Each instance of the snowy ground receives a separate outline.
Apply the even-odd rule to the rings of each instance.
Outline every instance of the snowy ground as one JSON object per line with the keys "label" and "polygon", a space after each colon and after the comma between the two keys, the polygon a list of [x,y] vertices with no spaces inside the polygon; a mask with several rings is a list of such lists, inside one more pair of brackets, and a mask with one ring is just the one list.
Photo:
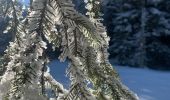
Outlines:
{"label": "snowy ground", "polygon": [[[123,83],[127,86],[133,91],[140,97],[140,100],[170,100],[170,72],[166,72],[156,71],[145,69],[140,69],[125,67],[115,67],[118,72],[119,73]],[[59,61],[55,60],[48,65],[50,66],[52,75],[56,78],[56,80],[64,84],[65,87],[69,87],[69,85],[68,85],[70,81],[68,79],[64,74],[65,74],[65,70],[67,66],[67,63],[60,63]],[[56,73],[58,74],[55,74]]]}
{"label": "snowy ground", "polygon": [[116,67],[116,68],[119,73],[123,83],[126,85],[132,90],[139,96],[140,100],[170,100],[170,72],[164,72],[154,71],[146,69],[140,69],[124,67]]}

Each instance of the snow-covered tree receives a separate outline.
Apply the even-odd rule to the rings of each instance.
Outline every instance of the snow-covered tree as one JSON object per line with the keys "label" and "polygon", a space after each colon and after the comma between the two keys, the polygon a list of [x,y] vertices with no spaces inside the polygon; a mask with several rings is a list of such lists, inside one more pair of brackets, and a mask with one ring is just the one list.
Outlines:
{"label": "snow-covered tree", "polygon": [[[5,55],[8,60],[2,65],[5,70],[1,71],[2,75],[0,83],[0,99],[5,100],[73,100],[136,100],[139,98],[126,87],[122,84],[116,72],[112,67],[108,60],[108,55],[107,51],[109,38],[106,33],[105,27],[102,25],[100,15],[100,0],[85,0],[88,18],[79,13],[75,10],[71,0],[30,0],[30,7],[27,18],[21,16],[22,9],[17,9],[16,4],[17,0],[7,0],[9,8],[7,9],[12,9],[10,13],[5,16],[11,16],[11,23],[8,27],[13,30],[12,31],[15,35],[15,39],[10,44],[6,51]],[[68,90],[64,88],[61,84],[54,79],[49,72],[49,69],[47,65],[49,61],[46,53],[44,52],[47,48],[47,42],[51,43],[54,49],[57,48],[61,48],[61,54],[59,57],[60,61],[64,61],[67,59],[69,62],[69,67],[66,73],[69,75],[71,82],[70,88]],[[89,86],[90,83],[93,86]]]}
{"label": "snow-covered tree", "polygon": [[[168,4],[169,0],[114,0],[116,1],[110,0],[110,2],[105,6],[104,15],[105,22],[108,30],[108,32],[111,37],[110,48],[109,50],[112,58],[114,58],[115,63],[123,65],[140,66],[142,67],[147,66],[152,66],[159,67],[157,63],[162,63],[162,65],[168,66],[169,64],[164,62],[169,62],[166,60],[170,57],[168,56],[164,57],[165,53],[169,56],[169,48],[170,46],[166,44],[167,43],[161,40],[165,38],[168,42],[169,38],[169,13],[169,8]],[[167,48],[165,49],[160,49],[162,48]],[[161,59],[158,61],[156,60]],[[113,13],[108,13],[111,12]]]}

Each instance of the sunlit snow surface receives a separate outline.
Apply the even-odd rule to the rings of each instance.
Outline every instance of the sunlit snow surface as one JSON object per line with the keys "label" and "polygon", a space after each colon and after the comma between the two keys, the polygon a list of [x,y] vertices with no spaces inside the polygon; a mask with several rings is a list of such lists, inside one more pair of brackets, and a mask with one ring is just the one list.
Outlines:
{"label": "sunlit snow surface", "polygon": [[125,67],[116,67],[116,68],[119,73],[123,83],[126,85],[132,90],[136,93],[137,93],[140,99],[141,100],[170,100],[170,72],[163,72],[155,71],[144,69],[140,69]]}
{"label": "sunlit snow surface", "polygon": [[[166,72],[156,71],[145,69],[141,69],[125,67],[120,67],[116,66],[115,68],[116,68],[121,78],[123,83],[127,86],[139,96],[140,100],[170,100],[170,72]],[[64,84],[64,86],[68,88],[69,86],[69,82],[70,82],[68,78],[63,74],[65,74],[65,70],[67,67],[67,63],[61,63],[57,60],[53,60],[49,65],[51,69],[51,72],[55,79],[60,82]]]}

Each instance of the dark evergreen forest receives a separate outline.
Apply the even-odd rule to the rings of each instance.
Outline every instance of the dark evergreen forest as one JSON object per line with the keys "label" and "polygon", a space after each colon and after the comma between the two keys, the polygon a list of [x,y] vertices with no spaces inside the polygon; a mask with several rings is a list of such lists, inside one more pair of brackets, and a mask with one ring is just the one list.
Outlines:
{"label": "dark evergreen forest", "polygon": [[[110,51],[110,57],[115,64],[120,65],[126,65],[136,67],[148,67],[152,69],[161,70],[170,70],[170,61],[169,63],[170,55],[170,1],[168,0],[103,0],[102,9],[101,14],[103,14],[104,21],[103,22],[107,28],[108,34],[111,38],[110,45],[109,53]],[[85,13],[85,9],[82,9],[84,4],[81,2],[76,2],[79,0],[74,0],[77,6],[76,7],[81,13]]]}

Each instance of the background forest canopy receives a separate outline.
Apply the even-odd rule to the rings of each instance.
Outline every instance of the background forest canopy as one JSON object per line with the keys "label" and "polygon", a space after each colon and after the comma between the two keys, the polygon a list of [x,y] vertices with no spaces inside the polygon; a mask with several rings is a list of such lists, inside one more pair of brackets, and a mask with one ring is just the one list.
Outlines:
{"label": "background forest canopy", "polygon": [[[110,57],[115,64],[120,65],[125,65],[137,67],[148,67],[153,69],[162,70],[170,70],[170,61],[169,63],[170,55],[170,1],[168,0],[103,0],[101,14],[102,12],[104,20],[103,22],[107,28],[108,34],[111,38],[110,43],[109,54],[110,52]],[[0,47],[1,45],[0,52],[2,56],[3,54],[4,49],[5,50],[8,43],[12,37],[13,36],[9,33],[5,34],[0,34]],[[83,1],[84,0],[74,0],[72,1],[76,4],[75,8],[80,12],[84,14],[85,14],[86,10],[84,7],[85,5]],[[0,18],[0,32],[2,33],[5,28],[6,22],[7,21],[2,18]],[[26,4],[28,4],[28,0],[25,0]],[[48,51],[46,52],[50,52],[52,51]]]}
{"label": "background forest canopy", "polygon": [[[110,53],[110,57],[115,64],[122,65],[127,65],[137,67],[148,67],[153,69],[164,70],[170,70],[170,61],[169,63],[170,55],[170,1],[168,0],[103,0],[102,8],[103,6],[102,13],[104,14],[103,19],[104,17],[104,23],[107,28],[108,34],[111,38],[109,51]],[[77,2],[80,0],[74,0],[77,6],[76,7],[80,12],[84,13],[86,9],[82,10],[83,6],[83,2]]]}

